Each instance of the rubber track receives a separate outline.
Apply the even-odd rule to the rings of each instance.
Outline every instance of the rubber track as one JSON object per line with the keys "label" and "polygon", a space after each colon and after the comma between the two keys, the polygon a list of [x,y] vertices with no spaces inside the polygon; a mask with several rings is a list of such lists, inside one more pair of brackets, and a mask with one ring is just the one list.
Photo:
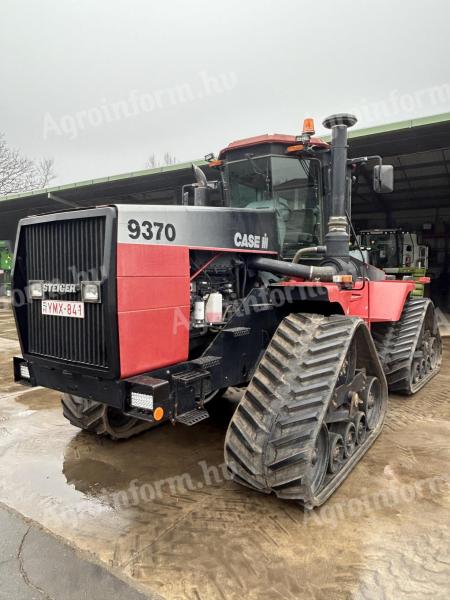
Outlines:
{"label": "rubber track", "polygon": [[411,370],[415,352],[421,337],[422,329],[428,312],[432,310],[435,332],[440,341],[440,337],[434,315],[434,304],[427,298],[410,298],[405,304],[400,320],[394,323],[381,323],[372,325],[372,335],[387,378],[388,386],[390,391],[410,395],[418,391],[435,375],[439,372],[440,362],[437,368],[416,385],[411,386]]}
{"label": "rubber track", "polygon": [[108,406],[104,404],[77,396],[69,394],[64,394],[61,399],[64,417],[74,426],[101,436],[107,436],[114,440],[123,439],[128,439],[138,434],[151,428],[153,424],[135,419],[130,420],[129,426],[121,428],[114,428],[109,421],[108,416]]}
{"label": "rubber track", "polygon": [[307,481],[312,451],[335,386],[338,374],[355,330],[362,321],[341,316],[327,317],[320,315],[292,314],[283,320],[273,337],[230,423],[225,440],[225,459],[233,479],[242,484],[266,493],[274,492],[278,497],[310,501],[312,494]]}

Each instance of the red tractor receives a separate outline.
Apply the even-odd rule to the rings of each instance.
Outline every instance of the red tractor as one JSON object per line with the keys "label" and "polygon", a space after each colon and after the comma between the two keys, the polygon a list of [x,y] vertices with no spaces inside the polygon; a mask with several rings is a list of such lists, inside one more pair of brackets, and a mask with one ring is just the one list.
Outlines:
{"label": "red tractor", "polygon": [[195,166],[195,184],[186,187],[178,205],[169,206],[121,204],[24,218],[19,225],[13,268],[14,310],[23,356],[14,358],[15,380],[63,391],[63,413],[75,427],[121,439],[168,421],[192,426],[208,416],[207,403],[231,386],[244,388],[243,396],[231,420],[225,439],[225,459],[234,480],[261,492],[300,501],[309,508],[322,504],[350,472],[379,435],[386,413],[388,389],[405,394],[415,393],[438,372],[441,361],[441,342],[432,301],[411,296],[415,282],[386,280],[383,272],[364,262],[364,257],[349,251],[351,233],[351,186],[360,166],[373,160],[374,188],[377,193],[393,191],[393,167],[382,165],[380,157],[348,158],[347,129],[357,121],[351,114],[329,116],[323,124],[333,132],[330,145],[314,137],[313,123],[307,119],[302,136],[268,135],[234,142],[209,161],[219,174],[213,183]]}

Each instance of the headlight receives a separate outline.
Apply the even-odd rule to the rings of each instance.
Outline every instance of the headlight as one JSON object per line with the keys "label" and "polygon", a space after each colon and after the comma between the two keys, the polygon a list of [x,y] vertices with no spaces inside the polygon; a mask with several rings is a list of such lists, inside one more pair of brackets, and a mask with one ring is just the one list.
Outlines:
{"label": "headlight", "polygon": [[42,299],[43,297],[43,281],[30,281],[29,284],[29,298],[33,300],[34,299]]}
{"label": "headlight", "polygon": [[137,408],[148,410],[153,410],[153,396],[148,394],[140,393],[131,391],[131,406]]}
{"label": "headlight", "polygon": [[100,282],[81,282],[81,297],[84,302],[98,303],[101,301],[100,288]]}
{"label": "headlight", "polygon": [[28,365],[25,363],[21,363],[19,368],[20,372],[20,376],[24,379],[30,380],[30,374]]}

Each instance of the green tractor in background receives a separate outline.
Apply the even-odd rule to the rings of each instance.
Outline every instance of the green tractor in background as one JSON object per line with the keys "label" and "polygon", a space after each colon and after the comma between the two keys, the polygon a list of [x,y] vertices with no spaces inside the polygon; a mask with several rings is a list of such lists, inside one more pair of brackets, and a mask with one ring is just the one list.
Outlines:
{"label": "green tractor in background", "polygon": [[12,251],[11,246],[9,241],[0,241],[0,296],[11,296],[11,279],[12,257]]}
{"label": "green tractor in background", "polygon": [[417,233],[413,233],[399,229],[383,229],[361,230],[358,236],[358,242],[362,251],[367,254],[367,262],[383,270],[391,279],[413,279],[416,283],[416,287],[413,293],[414,296],[423,297],[427,280],[426,275],[428,268],[428,246],[419,244]]}

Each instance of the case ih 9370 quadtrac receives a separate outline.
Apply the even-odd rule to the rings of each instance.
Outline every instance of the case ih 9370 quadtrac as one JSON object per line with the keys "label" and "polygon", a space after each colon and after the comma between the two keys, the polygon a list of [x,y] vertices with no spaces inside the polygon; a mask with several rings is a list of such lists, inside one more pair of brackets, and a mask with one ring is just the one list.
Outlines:
{"label": "case ih 9370 quadtrac", "polygon": [[63,391],[63,413],[76,427],[122,439],[168,420],[193,425],[208,416],[204,405],[230,385],[247,387],[225,434],[225,458],[234,480],[259,491],[302,502],[309,507],[321,505],[350,472],[380,433],[386,412],[388,389],[413,394],[435,375],[441,363],[441,341],[431,300],[410,298],[415,282],[386,280],[384,273],[349,253],[351,185],[360,165],[374,160],[374,187],[377,192],[392,191],[392,167],[382,165],[380,157],[347,158],[347,128],[357,121],[350,115],[334,115],[323,122],[332,132],[331,146],[316,138],[309,119],[300,138],[281,135],[262,136],[229,144],[210,165],[218,169],[218,182],[208,182],[199,168],[194,168],[197,182],[183,193],[183,205],[167,206],[123,204],[27,218],[20,222],[15,254],[13,287],[26,293],[27,301],[14,307],[23,355],[14,359],[15,380]]}

